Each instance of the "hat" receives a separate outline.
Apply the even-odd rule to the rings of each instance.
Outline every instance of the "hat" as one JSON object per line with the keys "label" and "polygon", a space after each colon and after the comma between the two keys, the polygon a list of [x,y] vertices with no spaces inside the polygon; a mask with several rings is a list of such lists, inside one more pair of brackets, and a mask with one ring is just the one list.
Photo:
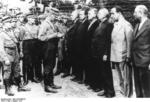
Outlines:
{"label": "hat", "polygon": [[10,22],[11,21],[11,17],[9,16],[5,16],[2,18],[2,22]]}
{"label": "hat", "polygon": [[59,10],[56,8],[50,8],[50,9],[49,13],[57,16],[59,15]]}
{"label": "hat", "polygon": [[18,21],[17,18],[13,18],[12,17],[11,22],[17,22]]}
{"label": "hat", "polygon": [[37,17],[31,13],[29,13],[27,14],[26,15],[27,18],[31,18],[35,19]]}
{"label": "hat", "polygon": [[16,16],[20,16],[23,15],[23,12],[20,12],[16,14]]}
{"label": "hat", "polygon": [[39,15],[38,18],[40,19],[44,19],[48,16],[45,14],[41,14],[43,15]]}

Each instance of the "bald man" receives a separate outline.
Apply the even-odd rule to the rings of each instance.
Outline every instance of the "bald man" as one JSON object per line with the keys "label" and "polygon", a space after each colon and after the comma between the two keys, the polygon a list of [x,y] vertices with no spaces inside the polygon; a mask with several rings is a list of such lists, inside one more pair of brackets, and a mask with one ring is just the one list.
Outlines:
{"label": "bald man", "polygon": [[135,86],[136,96],[139,97],[150,97],[150,19],[148,17],[148,10],[146,6],[142,5],[137,5],[134,11],[134,15],[135,17],[139,22],[136,26],[134,30],[133,36],[132,51],[132,57],[134,68],[134,74]]}
{"label": "bald man", "polygon": [[[100,9],[97,16],[100,21],[99,25],[98,26],[94,32],[91,37],[92,37],[91,44],[91,54],[93,67],[92,67],[94,71],[92,72],[95,77],[95,84],[93,85],[96,90],[100,89],[101,90],[99,94],[97,95],[99,96],[114,97],[115,95],[115,93],[113,85],[112,74],[110,64],[110,53],[111,37],[111,33],[113,29],[113,25],[108,22],[108,17],[109,13],[107,9],[105,8],[101,9]],[[103,91],[104,89],[104,93]]]}

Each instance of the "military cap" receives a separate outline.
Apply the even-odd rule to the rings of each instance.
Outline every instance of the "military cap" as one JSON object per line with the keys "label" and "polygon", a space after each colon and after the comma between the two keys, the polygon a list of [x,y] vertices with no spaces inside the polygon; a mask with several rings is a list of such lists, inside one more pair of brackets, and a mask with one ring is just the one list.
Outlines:
{"label": "military cap", "polygon": [[23,15],[23,12],[20,12],[16,14],[16,16],[20,16]]}
{"label": "military cap", "polygon": [[43,15],[39,15],[38,18],[40,19],[44,19],[48,16],[45,14],[41,14]]}
{"label": "military cap", "polygon": [[49,13],[57,16],[59,15],[59,10],[56,8],[50,8],[50,9]]}
{"label": "military cap", "polygon": [[11,22],[17,22],[18,21],[17,18],[13,18],[12,17]]}
{"label": "military cap", "polygon": [[37,17],[31,13],[29,13],[27,14],[26,15],[27,18],[31,18],[35,19]]}
{"label": "military cap", "polygon": [[9,16],[5,16],[2,18],[2,22],[10,22],[11,21],[11,17]]}

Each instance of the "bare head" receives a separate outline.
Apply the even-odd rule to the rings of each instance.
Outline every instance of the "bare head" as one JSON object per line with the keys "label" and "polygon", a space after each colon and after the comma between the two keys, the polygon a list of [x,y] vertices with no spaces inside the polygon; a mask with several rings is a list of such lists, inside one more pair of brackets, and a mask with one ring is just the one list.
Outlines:
{"label": "bare head", "polygon": [[112,8],[110,14],[111,12],[111,16],[112,20],[116,21],[119,20],[120,16],[123,16],[123,11],[121,7],[120,6],[116,6]]}
{"label": "bare head", "polygon": [[88,12],[88,19],[90,20],[97,17],[98,10],[95,8],[91,8]]}
{"label": "bare head", "polygon": [[137,19],[141,20],[142,17],[147,17],[148,15],[148,8],[144,5],[137,5],[134,11],[134,17]]}
{"label": "bare head", "polygon": [[103,8],[98,11],[98,15],[97,15],[99,20],[103,21],[101,20],[106,19],[107,19],[109,14],[109,13],[108,9],[104,8]]}

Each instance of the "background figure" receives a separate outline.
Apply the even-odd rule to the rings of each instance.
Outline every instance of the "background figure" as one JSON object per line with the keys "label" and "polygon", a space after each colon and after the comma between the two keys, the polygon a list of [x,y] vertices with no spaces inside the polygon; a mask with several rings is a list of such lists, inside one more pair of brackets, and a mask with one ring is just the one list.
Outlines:
{"label": "background figure", "polygon": [[99,82],[102,86],[103,90],[104,88],[104,92],[103,94],[99,93],[98,95],[100,96],[105,95],[107,97],[114,97],[115,95],[114,87],[113,83],[112,72],[110,62],[110,57],[111,41],[111,35],[113,28],[113,24],[109,23],[109,11],[106,8],[100,9],[98,13],[98,19],[101,21],[98,28],[99,28],[98,30],[96,29],[95,33],[97,30],[97,35],[94,36],[95,40],[95,44],[93,48],[97,48],[100,49],[95,52],[98,53],[100,66],[99,67],[100,73],[99,71],[100,77],[101,79],[102,77],[102,81],[100,78],[101,83]]}
{"label": "background figure", "polygon": [[37,40],[39,27],[35,25],[35,16],[31,14],[28,14],[27,17],[28,21],[25,25],[22,30],[23,42],[23,56],[24,54],[23,59],[23,72],[24,84],[28,84],[29,79],[30,80],[34,82],[39,82],[41,75],[41,64],[39,54],[41,54],[37,51],[40,51],[40,42]]}
{"label": "background figure", "polygon": [[150,97],[150,65],[150,19],[148,17],[148,8],[144,5],[139,5],[135,7],[134,14],[135,18],[139,21],[136,26],[133,35],[132,52],[132,61],[134,65],[134,77],[135,85],[136,97]]}
{"label": "background figure", "polygon": [[95,74],[95,68],[93,68],[93,66],[91,62],[91,55],[92,57],[91,52],[91,42],[93,34],[98,26],[99,24],[99,20],[97,18],[97,12],[98,12],[96,8],[91,8],[88,13],[89,27],[88,25],[87,34],[87,38],[85,38],[86,40],[87,51],[85,52],[87,57],[87,63],[85,71],[86,74],[85,79],[85,83],[90,86],[87,88],[90,89],[94,88],[93,85],[95,84],[95,80],[98,80],[94,78],[96,77],[93,76],[95,76],[94,72]]}
{"label": "background figure", "polygon": [[[128,21],[127,22],[123,16],[122,12],[122,8],[118,6],[111,8],[111,18],[115,21],[114,23],[114,27],[112,32],[111,43],[111,56],[110,60],[112,63],[112,68],[117,70],[118,75],[118,79],[119,77],[118,82],[119,80],[118,84],[120,89],[118,90],[122,93],[121,94],[125,95],[125,82],[128,80],[126,80],[124,75],[125,71],[125,68],[124,70],[123,66],[126,61],[129,61],[130,57],[131,45],[132,34],[133,30],[131,25]],[[131,73],[133,72],[128,72]]]}
{"label": "background figure", "polygon": [[74,59],[73,57],[73,62],[75,66],[74,68],[76,72],[75,73],[75,77],[73,81],[75,81],[81,84],[85,83],[84,82],[84,75],[83,73],[85,72],[86,58],[86,53],[85,55],[86,49],[87,51],[85,44],[86,46],[86,42],[85,40],[89,23],[87,18],[88,12],[88,8],[83,8],[79,13],[80,22],[82,22],[78,25],[78,29],[77,27],[75,34],[73,38],[73,55]]}

